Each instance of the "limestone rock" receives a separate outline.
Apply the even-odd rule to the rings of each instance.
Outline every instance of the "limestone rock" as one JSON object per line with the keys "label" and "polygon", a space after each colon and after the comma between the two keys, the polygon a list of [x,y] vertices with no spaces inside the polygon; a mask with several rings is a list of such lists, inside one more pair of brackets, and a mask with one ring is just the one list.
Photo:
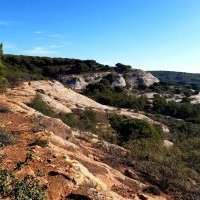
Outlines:
{"label": "limestone rock", "polygon": [[155,83],[159,83],[159,79],[153,76],[151,73],[142,71],[143,70],[134,70],[125,74],[125,78],[129,87],[132,88],[139,87],[137,86],[142,86],[149,87]]}

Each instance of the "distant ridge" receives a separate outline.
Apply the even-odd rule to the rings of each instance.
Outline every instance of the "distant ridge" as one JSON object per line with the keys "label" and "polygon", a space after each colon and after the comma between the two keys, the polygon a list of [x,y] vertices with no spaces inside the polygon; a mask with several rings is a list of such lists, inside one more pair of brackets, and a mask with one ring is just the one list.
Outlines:
{"label": "distant ridge", "polygon": [[161,82],[172,84],[178,84],[191,86],[200,88],[200,74],[198,73],[188,73],[184,72],[168,71],[150,71],[153,75],[157,77]]}

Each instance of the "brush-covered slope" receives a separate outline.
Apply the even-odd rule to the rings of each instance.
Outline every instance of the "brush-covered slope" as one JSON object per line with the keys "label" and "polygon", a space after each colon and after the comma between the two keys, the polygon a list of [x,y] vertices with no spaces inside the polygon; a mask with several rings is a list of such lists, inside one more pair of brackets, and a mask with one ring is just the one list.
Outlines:
{"label": "brush-covered slope", "polygon": [[4,55],[3,58],[4,62],[7,67],[7,79],[11,84],[18,81],[22,80],[45,79],[43,78],[52,79],[56,79],[69,86],[75,89],[80,90],[85,89],[86,86],[90,84],[100,82],[103,78],[110,80],[112,86],[119,86],[133,88],[140,86],[146,86],[148,87],[160,81],[150,73],[139,70],[132,69],[131,66],[124,65],[119,63],[114,67],[106,65],[100,64],[93,60],[85,60],[62,58],[34,57],[26,56]]}
{"label": "brush-covered slope", "polygon": [[7,199],[28,200],[26,199],[42,200],[46,198],[54,200],[67,199],[123,199],[164,199],[187,200],[200,198],[200,173],[199,169],[200,163],[200,124],[199,88],[186,84],[170,84],[161,82],[150,73],[133,69],[129,66],[118,63],[115,67],[103,65],[91,60],[84,61],[75,59],[47,58],[24,56],[2,55],[2,74],[0,74],[4,84],[0,87],[2,92],[0,96],[0,116],[1,120],[0,139],[0,160],[1,164],[0,175],[0,199]]}
{"label": "brush-covered slope", "polygon": [[195,88],[200,88],[200,74],[180,72],[166,71],[151,71],[152,74],[156,77],[162,82],[170,84],[188,85],[189,85]]}
{"label": "brush-covered slope", "polygon": [[[107,116],[109,113],[128,116],[128,117],[139,120],[144,119],[153,124],[160,125],[160,124],[150,119],[144,115],[125,110],[119,110],[115,108],[102,105],[65,87],[61,83],[54,81],[36,81],[34,82],[26,82],[12,89],[8,89],[4,94],[0,95],[0,119],[1,123],[0,140],[1,167],[0,174],[0,195],[1,199],[18,199],[22,200],[29,199],[39,200],[46,199],[53,200],[76,199],[85,200],[83,199],[102,200],[107,199],[120,200],[131,199],[166,200],[168,197],[155,186],[144,178],[140,177],[132,167],[133,163],[128,165],[129,150],[102,140],[101,136],[97,134],[93,135],[88,128],[81,132],[80,127],[70,127],[63,118],[76,111],[82,112],[87,110],[88,114],[92,112],[99,113],[103,117]],[[96,124],[96,132],[104,127],[98,128],[102,124]],[[105,126],[107,122],[103,120]]]}

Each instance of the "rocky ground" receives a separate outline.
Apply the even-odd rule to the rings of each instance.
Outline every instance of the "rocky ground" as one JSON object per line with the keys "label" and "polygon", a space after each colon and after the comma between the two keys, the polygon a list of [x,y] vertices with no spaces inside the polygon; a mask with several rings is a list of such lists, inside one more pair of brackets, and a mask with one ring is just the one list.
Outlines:
{"label": "rocky ground", "polygon": [[[16,88],[8,89],[5,94],[0,95],[0,105],[7,108],[9,112],[4,112],[0,113],[0,126],[7,131],[16,137],[16,142],[12,145],[0,148],[0,154],[3,155],[1,161],[1,168],[5,168],[11,170],[17,177],[22,178],[28,175],[34,176],[46,189],[46,195],[49,200],[79,199],[82,200],[86,199],[99,200],[126,200],[166,200],[171,198],[164,194],[158,196],[146,193],[143,191],[151,185],[139,176],[120,160],[126,157],[127,151],[120,147],[101,140],[96,136],[90,133],[86,133],[75,130],[63,123],[60,119],[50,118],[27,106],[39,92],[43,99],[56,112],[61,112],[70,113],[75,108],[84,109],[89,108],[103,112],[116,112],[122,115],[126,115],[134,118],[145,119],[153,123],[157,123],[146,116],[142,113],[137,113],[123,109],[119,110],[115,108],[102,105],[65,87],[60,83],[56,81],[36,81],[34,82],[26,82]],[[167,132],[167,127],[163,126],[163,129]]]}

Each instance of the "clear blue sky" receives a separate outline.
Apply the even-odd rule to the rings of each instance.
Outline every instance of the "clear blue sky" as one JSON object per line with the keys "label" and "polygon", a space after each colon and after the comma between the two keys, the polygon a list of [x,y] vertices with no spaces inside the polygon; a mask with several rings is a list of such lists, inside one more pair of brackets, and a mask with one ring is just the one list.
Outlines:
{"label": "clear blue sky", "polygon": [[118,62],[132,65],[134,67],[150,70],[160,69],[161,70],[171,70],[195,72],[200,72],[200,0],[1,0],[0,4],[1,8],[0,15],[0,41],[4,41],[6,53],[68,57],[87,59],[95,59],[100,62],[113,65]]}

